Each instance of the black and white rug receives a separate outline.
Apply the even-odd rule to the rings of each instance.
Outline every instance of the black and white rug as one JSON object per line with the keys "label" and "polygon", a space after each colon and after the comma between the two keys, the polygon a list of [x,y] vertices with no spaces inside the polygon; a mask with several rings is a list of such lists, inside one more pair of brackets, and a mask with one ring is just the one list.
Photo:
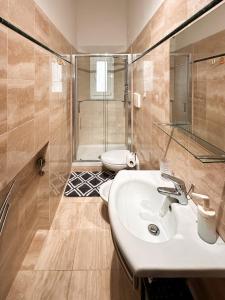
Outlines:
{"label": "black and white rug", "polygon": [[107,181],[112,179],[115,177],[115,173],[110,171],[98,171],[94,172],[72,172],[70,176],[65,190],[64,195],[68,197],[98,197],[99,195],[99,189],[101,185],[102,184]]}

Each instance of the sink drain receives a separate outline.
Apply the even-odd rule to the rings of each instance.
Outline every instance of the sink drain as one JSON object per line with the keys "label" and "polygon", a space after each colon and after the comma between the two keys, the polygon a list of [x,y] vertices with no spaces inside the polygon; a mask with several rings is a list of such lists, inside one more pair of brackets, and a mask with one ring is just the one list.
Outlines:
{"label": "sink drain", "polygon": [[150,224],[149,226],[148,224],[148,229],[151,234],[157,236],[160,234],[160,230],[158,226],[154,224]]}

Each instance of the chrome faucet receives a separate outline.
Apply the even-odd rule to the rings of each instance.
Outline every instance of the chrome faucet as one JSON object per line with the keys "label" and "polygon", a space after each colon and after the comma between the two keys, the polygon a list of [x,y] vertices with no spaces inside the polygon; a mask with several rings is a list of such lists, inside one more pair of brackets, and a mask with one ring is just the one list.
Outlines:
{"label": "chrome faucet", "polygon": [[188,203],[186,187],[184,181],[178,178],[168,174],[164,173],[160,174],[163,178],[173,182],[175,186],[175,188],[163,187],[158,187],[157,190],[159,193],[177,199],[179,203],[183,205],[187,205]]}

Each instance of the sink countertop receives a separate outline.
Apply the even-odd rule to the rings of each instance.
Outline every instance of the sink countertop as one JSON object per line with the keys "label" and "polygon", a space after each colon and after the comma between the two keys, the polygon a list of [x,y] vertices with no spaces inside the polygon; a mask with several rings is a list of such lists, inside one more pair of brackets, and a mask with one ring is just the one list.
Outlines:
{"label": "sink countertop", "polygon": [[[136,276],[145,277],[211,277],[225,277],[225,242],[219,237],[215,244],[209,244],[203,241],[199,236],[197,230],[197,217],[195,204],[190,199],[188,205],[183,205],[176,203],[172,203],[172,209],[176,217],[177,223],[177,232],[170,240],[160,243],[152,243],[139,239],[129,232],[125,226],[121,222],[117,214],[116,207],[113,202],[112,198],[117,184],[130,179],[136,179],[138,174],[134,172],[142,172],[142,176],[147,177],[151,172],[156,178],[160,185],[168,186],[164,180],[163,183],[159,171],[121,171],[115,178],[110,192],[109,207],[109,213],[112,230],[115,239],[119,247],[129,266]],[[124,180],[123,172],[127,172],[127,176]],[[130,209],[127,206],[127,211]]]}

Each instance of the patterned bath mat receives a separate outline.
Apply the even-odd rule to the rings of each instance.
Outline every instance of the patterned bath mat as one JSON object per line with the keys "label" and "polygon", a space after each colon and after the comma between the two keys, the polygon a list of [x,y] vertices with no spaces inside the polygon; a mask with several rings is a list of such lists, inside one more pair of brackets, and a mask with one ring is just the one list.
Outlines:
{"label": "patterned bath mat", "polygon": [[99,195],[99,189],[101,185],[102,184],[107,181],[112,179],[115,177],[115,173],[110,171],[97,171],[93,172],[72,172],[70,176],[65,190],[64,195],[68,197],[98,197]]}

